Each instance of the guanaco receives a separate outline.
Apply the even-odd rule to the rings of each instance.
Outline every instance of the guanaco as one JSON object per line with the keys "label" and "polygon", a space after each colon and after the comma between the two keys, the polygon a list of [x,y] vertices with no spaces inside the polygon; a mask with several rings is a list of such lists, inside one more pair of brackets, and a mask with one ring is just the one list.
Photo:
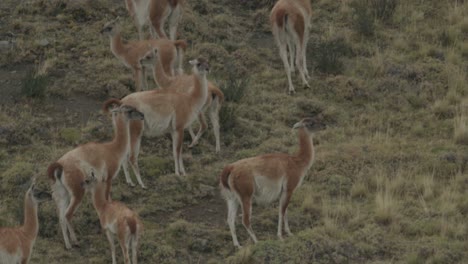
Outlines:
{"label": "guanaco", "polygon": [[182,16],[183,0],[125,0],[125,5],[137,28],[140,41],[145,38],[142,31],[143,26],[147,23],[148,19],[151,21],[151,34],[156,38],[168,38],[163,28],[166,20],[169,18],[169,34],[171,40],[175,40],[177,31],[178,24]]}
{"label": "guanaco", "polygon": [[28,263],[32,252],[39,229],[38,212],[38,203],[51,199],[51,195],[49,193],[41,191],[37,189],[33,179],[33,183],[27,191],[24,198],[24,218],[22,226],[12,228],[4,227],[0,227],[0,263]]}
{"label": "guanaco", "polygon": [[150,0],[125,0],[126,9],[127,9],[131,18],[133,19],[138,31],[139,39],[142,40],[144,39],[144,35],[142,31],[143,26],[146,24],[149,18],[149,11],[148,13],[149,8]]}
{"label": "guanaco", "polygon": [[[114,116],[114,129],[115,133],[112,141],[105,143],[97,143],[93,142],[82,145],[68,152],[55,162],[48,167],[48,176],[51,181],[51,187],[53,191],[53,196],[58,208],[58,215],[66,248],[71,249],[70,238],[74,246],[78,244],[77,238],[71,223],[72,218],[74,213],[82,201],[85,191],[80,185],[91,170],[98,172],[102,175],[107,184],[106,197],[110,198],[111,183],[118,173],[123,161],[126,160],[129,149],[129,122],[135,120],[143,120],[144,115],[131,106],[123,105],[115,107],[115,102],[107,100],[104,104],[105,111],[112,107],[112,112]],[[146,188],[138,174],[136,176],[139,183],[143,188]],[[126,179],[128,184],[133,185],[131,180],[126,174]]]}
{"label": "guanaco", "polygon": [[[290,94],[295,92],[290,73],[294,71],[294,59],[304,85],[305,87],[310,87],[307,79],[310,78],[307,68],[306,61],[306,48],[309,36],[309,31],[311,24],[311,16],[312,12],[310,0],[279,0],[274,6],[270,15],[270,20],[272,31],[278,45],[281,59],[282,59],[287,75],[289,88],[288,89]],[[288,51],[289,53],[289,62],[288,59]]]}
{"label": "guanaco", "polygon": [[144,122],[132,122],[130,125],[130,143],[131,147],[129,160],[133,170],[136,175],[140,175],[140,173],[137,161],[143,132],[148,136],[152,137],[161,135],[166,133],[170,133],[172,137],[173,153],[176,175],[186,174],[182,158],[182,149],[183,133],[185,128],[189,127],[202,109],[205,103],[208,90],[206,76],[209,71],[209,64],[203,57],[189,61],[193,68],[194,87],[187,93],[183,93],[177,92],[178,88],[170,88],[166,91],[148,91],[132,93],[120,100],[122,104],[130,105],[142,112],[145,116]]}
{"label": "guanaco", "polygon": [[[219,113],[222,104],[224,100],[224,94],[217,86],[210,81],[208,81],[208,92],[206,102],[198,117],[200,128],[195,136],[191,125],[189,130],[192,140],[191,144],[189,145],[189,149],[195,146],[203,133],[207,130],[207,126],[206,120],[204,112],[208,111],[213,128],[216,144],[216,152],[220,152],[220,136]],[[140,64],[153,68],[154,78],[161,89],[176,88],[178,92],[187,92],[193,88],[193,75],[187,75],[187,74],[176,76],[169,76],[164,72],[162,64],[157,55],[156,49],[153,49],[140,59]]]}
{"label": "guanaco", "polygon": [[120,28],[115,20],[105,24],[100,33],[107,36],[110,38],[110,44],[111,50],[115,57],[119,59],[126,67],[132,69],[134,82],[136,87],[136,91],[147,90],[146,71],[139,62],[140,58],[144,56],[147,52],[153,48],[157,48],[160,53],[160,57],[165,73],[171,76],[183,72],[181,63],[184,49],[186,48],[187,44],[184,40],[171,41],[166,39],[152,40],[143,40],[124,43],[122,39]]}
{"label": "guanaco", "polygon": [[[140,220],[137,214],[121,202],[108,200],[106,196],[106,182],[98,179],[95,175],[93,171],[91,171],[91,176],[86,178],[81,185],[84,189],[91,191],[92,195],[93,205],[99,217],[101,226],[105,232],[110,245],[112,257],[112,263],[117,264],[116,260],[114,240],[114,235],[117,235],[118,240],[122,250],[125,263],[137,264],[137,249],[140,236],[143,229],[143,225]],[[129,250],[130,246],[132,251],[132,260],[130,263]]]}
{"label": "guanaco", "polygon": [[171,41],[176,39],[177,28],[183,12],[183,8],[184,0],[151,0],[149,10],[149,16],[152,26],[153,33],[155,37],[164,38],[168,38],[163,28],[166,20],[169,18],[169,34]]}
{"label": "guanaco", "polygon": [[282,240],[282,226],[284,221],[285,230],[288,235],[292,235],[289,226],[287,216],[287,208],[293,192],[301,185],[304,177],[311,166],[314,158],[314,148],[312,138],[312,133],[325,128],[319,117],[313,118],[304,118],[293,126],[294,129],[298,129],[299,145],[299,151],[292,155],[280,153],[268,154],[240,160],[224,167],[219,179],[221,192],[227,203],[228,213],[227,220],[231,233],[233,242],[235,246],[240,247],[236,234],[235,225],[235,220],[239,203],[242,209],[243,224],[253,241],[257,244],[257,239],[252,229],[250,220],[252,207],[252,199],[254,198],[259,203],[268,204],[280,197],[279,208],[278,230],[277,235]]}

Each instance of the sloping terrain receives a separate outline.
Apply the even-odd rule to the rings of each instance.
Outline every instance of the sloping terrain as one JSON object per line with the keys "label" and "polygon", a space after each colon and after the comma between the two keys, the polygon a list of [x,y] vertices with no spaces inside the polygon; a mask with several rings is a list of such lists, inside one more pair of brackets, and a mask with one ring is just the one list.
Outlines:
{"label": "sloping terrain", "polygon": [[[209,60],[211,67],[209,79],[215,81],[225,92],[227,99],[222,111],[221,153],[216,155],[212,131],[208,130],[194,149],[188,150],[189,137],[187,132],[183,153],[188,177],[175,177],[170,138],[144,139],[140,159],[143,180],[149,189],[127,187],[122,174],[114,182],[113,199],[122,201],[140,214],[145,226],[139,258],[142,263],[468,263],[468,171],[468,103],[467,97],[468,47],[468,5],[467,1],[312,0],[314,12],[308,51],[309,70],[312,74],[311,89],[302,89],[298,75],[293,75],[297,92],[293,97],[286,94],[287,82],[285,72],[269,28],[268,15],[274,1],[209,0],[188,0],[178,35],[190,42],[185,59],[203,56]],[[38,174],[42,188],[49,188],[45,173],[49,164],[77,145],[91,141],[107,141],[113,136],[110,119],[99,111],[102,102],[111,97],[122,97],[134,90],[131,74],[111,53],[108,39],[98,33],[106,22],[119,16],[124,39],[137,39],[137,32],[125,9],[124,1],[48,0],[19,1],[3,0],[0,9],[0,67],[0,226],[18,225],[23,216],[22,201],[31,176]],[[276,237],[278,205],[254,206],[252,224],[260,243],[253,245],[238,218],[237,231],[243,250],[234,249],[225,219],[227,210],[218,190],[217,178],[224,165],[239,159],[269,152],[294,152],[297,147],[297,137],[291,126],[303,117],[322,113],[328,128],[315,135],[316,159],[302,186],[293,196],[288,212],[293,235],[280,242]],[[111,263],[110,249],[88,196],[73,219],[80,244],[79,248],[65,251],[53,201],[39,205],[40,230],[31,263]],[[122,260],[119,248],[116,257]]]}

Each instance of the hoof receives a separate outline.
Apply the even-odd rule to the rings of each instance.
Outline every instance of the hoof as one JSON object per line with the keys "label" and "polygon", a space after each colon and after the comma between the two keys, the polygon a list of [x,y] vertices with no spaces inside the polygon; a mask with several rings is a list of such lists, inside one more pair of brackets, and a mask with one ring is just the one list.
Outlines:
{"label": "hoof", "polygon": [[148,189],[146,185],[141,185],[141,188],[144,189]]}
{"label": "hoof", "polygon": [[296,93],[295,90],[289,90],[288,93],[290,95],[294,95]]}
{"label": "hoof", "polygon": [[135,187],[136,185],[135,184],[131,182],[127,182],[127,184],[131,187]]}

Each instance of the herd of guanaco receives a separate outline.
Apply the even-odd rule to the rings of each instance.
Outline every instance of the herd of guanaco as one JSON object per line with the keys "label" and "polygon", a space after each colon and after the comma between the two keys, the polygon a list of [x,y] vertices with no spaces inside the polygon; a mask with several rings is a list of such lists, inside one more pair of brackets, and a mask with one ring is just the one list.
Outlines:
{"label": "herd of guanaco", "polygon": [[[220,151],[219,111],[224,100],[223,92],[206,77],[210,69],[208,61],[202,58],[191,60],[192,74],[185,74],[182,68],[184,52],[188,46],[185,40],[175,40],[184,5],[184,0],[125,0],[125,5],[137,28],[139,40],[123,42],[117,19],[104,25],[101,33],[110,38],[110,48],[115,57],[132,70],[136,91],[120,99],[111,98],[103,103],[103,111],[112,117],[114,136],[110,142],[100,143],[93,142],[81,145],[66,153],[48,167],[47,173],[53,195],[37,190],[34,179],[24,198],[24,224],[15,228],[0,228],[0,263],[28,263],[38,231],[38,203],[52,197],[56,204],[59,222],[66,249],[71,249],[78,241],[72,223],[72,218],[87,192],[91,193],[92,201],[109,242],[112,254],[112,263],[116,263],[114,237],[117,236],[126,263],[137,263],[139,237],[143,229],[143,225],[137,214],[122,203],[111,200],[112,183],[122,166],[127,184],[135,186],[127,169],[130,164],[140,187],[146,188],[141,176],[138,159],[142,136],[154,137],[169,133],[172,139],[175,174],[186,175],[182,157],[183,134],[187,128],[193,140],[189,147],[193,147],[207,128],[205,112],[209,114],[216,142],[216,152]],[[279,153],[262,155],[241,160],[225,166],[219,177],[219,185],[228,209],[227,220],[234,245],[241,248],[236,235],[235,224],[238,205],[242,210],[242,222],[254,243],[258,241],[252,229],[250,221],[253,199],[260,203],[269,203],[279,198],[278,228],[277,235],[281,240],[283,228],[288,235],[292,235],[288,222],[287,209],[292,194],[301,184],[314,159],[313,133],[324,128],[320,115],[313,118],[304,118],[292,127],[298,130],[299,150],[294,155]],[[308,86],[309,75],[306,65],[306,48],[312,10],[309,0],[279,0],[272,9],[270,19],[273,34],[278,46],[288,79],[288,93],[295,93],[290,74],[296,65],[304,85]],[[146,70],[152,70],[154,82],[160,88],[153,90],[147,90]],[[152,39],[144,39],[143,26],[149,23]],[[195,135],[191,127],[196,118],[201,126]],[[169,39],[162,28],[168,19]]]}

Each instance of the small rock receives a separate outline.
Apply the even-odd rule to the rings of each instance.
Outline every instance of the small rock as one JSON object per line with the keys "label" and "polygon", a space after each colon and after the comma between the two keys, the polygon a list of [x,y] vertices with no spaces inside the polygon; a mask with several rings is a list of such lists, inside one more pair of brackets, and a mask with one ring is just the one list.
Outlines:
{"label": "small rock", "polygon": [[36,43],[38,45],[44,47],[49,45],[50,43],[47,39],[43,38],[45,39],[37,40]]}
{"label": "small rock", "polygon": [[1,40],[0,43],[0,51],[7,50],[8,50],[14,47],[15,44],[16,43],[8,40]]}

